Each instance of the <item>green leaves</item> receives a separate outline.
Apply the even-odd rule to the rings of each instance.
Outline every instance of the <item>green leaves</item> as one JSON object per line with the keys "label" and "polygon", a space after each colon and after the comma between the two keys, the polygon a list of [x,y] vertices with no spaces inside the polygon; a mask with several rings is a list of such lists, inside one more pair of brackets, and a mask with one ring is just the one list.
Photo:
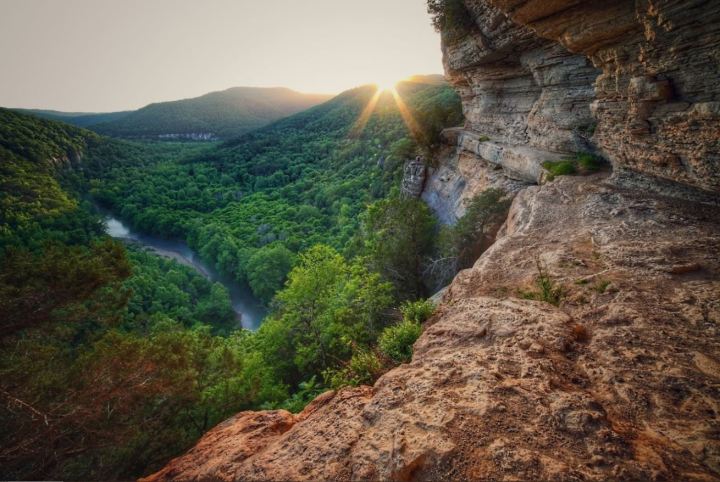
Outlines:
{"label": "green leaves", "polygon": [[245,267],[246,275],[249,285],[255,295],[264,302],[268,303],[276,292],[281,289],[290,270],[294,261],[294,254],[281,243],[274,244],[265,246],[257,250],[249,259]]}
{"label": "green leaves", "polygon": [[404,363],[409,362],[412,356],[412,346],[422,332],[422,328],[420,323],[407,319],[403,319],[399,324],[386,328],[383,332],[379,340],[379,347],[382,352],[396,363]]}
{"label": "green leaves", "polygon": [[357,241],[361,255],[365,257],[369,269],[380,274],[385,279],[392,282],[400,299],[413,299],[424,295],[422,276],[424,258],[432,253],[434,242],[435,220],[427,205],[422,200],[396,197],[379,201],[370,206],[363,217],[362,225]]}
{"label": "green leaves", "polygon": [[287,383],[296,384],[302,380],[340,366],[351,357],[355,348],[372,346],[385,323],[385,312],[393,305],[392,286],[381,281],[379,276],[356,264],[349,264],[333,249],[327,246],[318,245],[301,254],[297,266],[289,273],[287,285],[276,297],[277,311],[273,318],[262,325],[257,334],[262,340],[267,332],[271,334],[282,331],[287,340],[278,345],[282,351],[275,351],[273,346],[266,345],[270,350],[268,354],[271,360],[290,356],[294,363],[278,373]]}
{"label": "green leaves", "polygon": [[409,362],[412,356],[412,351],[413,345],[422,332],[422,323],[431,315],[435,308],[434,304],[429,300],[420,300],[413,302],[407,302],[402,305],[400,309],[403,317],[400,323],[385,328],[380,337],[378,345],[381,352],[395,363],[404,363]]}

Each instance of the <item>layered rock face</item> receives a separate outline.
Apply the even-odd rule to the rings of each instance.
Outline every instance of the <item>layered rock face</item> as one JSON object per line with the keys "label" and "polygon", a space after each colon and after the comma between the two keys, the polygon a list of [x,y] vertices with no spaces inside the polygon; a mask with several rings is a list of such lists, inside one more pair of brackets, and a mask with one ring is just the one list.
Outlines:
{"label": "layered rock face", "polygon": [[[609,161],[615,171],[629,170],[699,188],[714,193],[720,192],[720,3],[703,1],[640,1],[579,2],[575,0],[466,0],[465,5],[474,22],[464,36],[443,47],[446,74],[461,95],[467,121],[465,127],[448,133],[447,141],[454,151],[440,155],[440,168],[431,173],[423,196],[445,223],[451,223],[464,212],[464,201],[488,187],[502,187],[514,193],[517,182],[531,184],[542,182],[542,163],[567,157],[579,152],[595,152]],[[509,185],[503,178],[517,181]]]}
{"label": "layered rock face", "polygon": [[[448,146],[440,166],[426,176],[422,196],[449,223],[463,213],[463,200],[489,187],[502,187],[516,196],[495,244],[452,282],[416,344],[412,361],[387,373],[372,386],[325,393],[298,416],[283,411],[243,412],[213,429],[190,451],[147,480],[536,480],[559,481],[602,480],[720,480],[720,240],[718,142],[720,2],[466,0],[474,29],[453,45],[444,45],[447,74],[462,95],[467,126],[445,132]],[[614,171],[583,177],[562,177],[542,185],[541,161],[587,150],[604,154]],[[551,287],[544,297],[536,279],[542,274]]]}
{"label": "layered rock face", "polygon": [[[715,191],[720,189],[720,2],[681,0],[580,2],[576,0],[467,0],[465,4],[476,22],[460,41],[444,47],[447,76],[457,85],[464,102],[468,129],[491,138],[485,147],[512,175],[532,181],[537,173],[537,165],[552,152],[568,152],[597,149],[618,169],[625,168]],[[519,155],[514,152],[517,145],[535,149]],[[489,160],[487,151],[477,153]],[[509,150],[511,159],[502,159]]]}
{"label": "layered rock face", "polygon": [[512,194],[527,186],[528,182],[509,177],[500,164],[489,161],[478,155],[479,135],[462,128],[453,128],[443,131],[443,139],[445,146],[437,157],[439,166],[429,169],[421,197],[431,208],[442,224],[453,224],[465,213],[467,200],[489,188],[498,188]]}

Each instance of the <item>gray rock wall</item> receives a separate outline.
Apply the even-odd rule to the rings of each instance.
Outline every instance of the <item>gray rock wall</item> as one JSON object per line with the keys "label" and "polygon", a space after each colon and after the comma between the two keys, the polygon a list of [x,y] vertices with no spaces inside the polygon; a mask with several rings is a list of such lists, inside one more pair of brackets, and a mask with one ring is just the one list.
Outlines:
{"label": "gray rock wall", "polygon": [[[597,149],[617,168],[632,170],[717,192],[720,188],[720,2],[685,0],[579,2],[575,0],[464,0],[475,21],[472,29],[458,42],[443,47],[447,75],[462,95],[467,121],[466,128],[499,143],[552,152],[573,152]],[[528,165],[536,161],[533,155],[520,153]]]}

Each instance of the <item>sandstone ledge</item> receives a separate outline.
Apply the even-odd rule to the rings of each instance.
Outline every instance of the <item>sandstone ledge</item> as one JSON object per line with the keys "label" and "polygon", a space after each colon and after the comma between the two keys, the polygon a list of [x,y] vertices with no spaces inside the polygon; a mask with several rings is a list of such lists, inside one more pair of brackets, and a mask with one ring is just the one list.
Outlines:
{"label": "sandstone ledge", "polygon": [[[389,372],[374,385],[327,394],[298,417],[282,411],[242,413],[212,430],[190,451],[147,480],[677,480],[718,480],[720,476],[720,443],[717,437],[720,390],[720,222],[713,206],[636,193],[610,184],[602,175],[588,178],[562,178],[546,185],[527,188],[517,195],[498,241],[468,270],[461,273],[446,292],[443,302],[416,345],[413,361]],[[566,290],[561,306],[517,298],[519,289],[531,290],[537,258],[547,265],[550,275]]]}

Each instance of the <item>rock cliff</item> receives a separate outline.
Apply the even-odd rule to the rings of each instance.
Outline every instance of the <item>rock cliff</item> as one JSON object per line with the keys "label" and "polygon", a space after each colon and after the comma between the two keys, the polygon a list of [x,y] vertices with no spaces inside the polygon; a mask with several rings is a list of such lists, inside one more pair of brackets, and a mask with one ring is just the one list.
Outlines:
{"label": "rock cliff", "polygon": [[[426,178],[422,196],[451,222],[462,213],[464,199],[493,185],[516,193],[510,212],[492,247],[453,281],[416,344],[412,362],[386,373],[375,385],[325,393],[296,416],[284,411],[244,412],[215,427],[191,450],[146,480],[720,480],[720,219],[718,215],[720,110],[720,3],[694,1],[580,2],[576,0],[465,0],[473,26],[455,42],[444,45],[446,73],[462,95],[467,122],[464,128],[445,132],[448,147],[439,167]],[[541,163],[580,151],[599,152],[611,163],[612,171],[584,177],[563,176],[545,183]],[[537,300],[538,265],[552,286],[555,304]]]}
{"label": "rock cliff", "polygon": [[[526,183],[538,183],[543,177],[542,163],[583,151],[598,153],[611,163],[616,173],[627,169],[718,193],[720,182],[720,3],[701,1],[625,1],[595,2],[527,0],[487,0],[464,2],[473,21],[462,37],[444,47],[446,73],[461,94],[467,122],[465,128],[448,133],[447,142],[455,150],[427,180],[428,189],[422,196],[447,223],[462,215],[464,200],[489,186],[509,188],[507,178]],[[482,165],[501,170],[502,176]]]}

